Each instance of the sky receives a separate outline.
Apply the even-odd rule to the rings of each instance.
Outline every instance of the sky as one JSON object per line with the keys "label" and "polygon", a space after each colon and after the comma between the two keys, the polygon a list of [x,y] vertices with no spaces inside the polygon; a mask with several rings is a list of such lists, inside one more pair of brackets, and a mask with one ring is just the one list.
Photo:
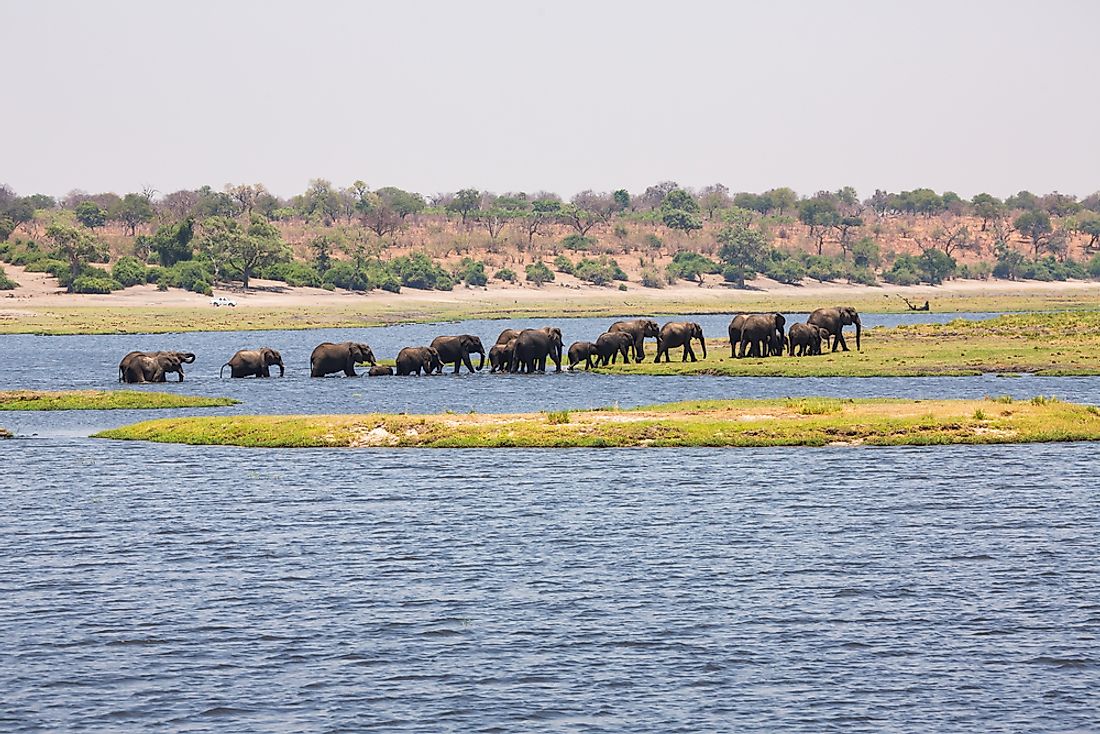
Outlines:
{"label": "sky", "polygon": [[0,179],[21,194],[176,189],[259,182],[283,197],[303,191],[313,177],[344,186],[360,178],[373,188],[392,185],[428,195],[468,187],[498,191],[641,190],[662,179],[697,187],[719,182],[738,192],[789,186],[803,194],[852,185],[863,195],[925,186],[962,194],[1060,191],[1084,196],[1100,188],[1099,1],[940,1],[607,2],[474,0],[436,2],[128,1],[0,0],[5,89],[0,115]]}

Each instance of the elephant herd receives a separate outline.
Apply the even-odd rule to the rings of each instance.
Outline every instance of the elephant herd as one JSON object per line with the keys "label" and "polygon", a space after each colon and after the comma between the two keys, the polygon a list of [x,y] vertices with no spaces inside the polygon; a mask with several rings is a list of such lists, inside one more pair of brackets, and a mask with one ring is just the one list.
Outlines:
{"label": "elephant herd", "polygon": [[838,346],[844,351],[849,351],[843,332],[843,326],[854,324],[857,350],[861,349],[861,322],[858,312],[851,305],[817,309],[812,312],[805,323],[794,323],[785,334],[786,319],[781,313],[746,313],[737,315],[730,321],[729,334],[731,358],[780,356],[786,351],[789,356],[821,355],[823,342],[826,348],[832,338],[832,351],[836,351]]}
{"label": "elephant herd", "polygon": [[[582,363],[585,367],[614,365],[621,356],[624,364],[645,360],[645,339],[654,338],[657,343],[655,362],[670,361],[670,350],[682,348],[682,361],[698,361],[691,342],[697,340],[704,360],[708,354],[701,325],[694,322],[670,322],[660,326],[652,319],[617,321],[593,341],[576,341],[563,351],[562,329],[555,327],[517,330],[509,328],[502,331],[494,345],[486,352],[479,337],[468,334],[436,337],[428,346],[410,346],[399,350],[393,367],[378,364],[369,345],[355,342],[323,343],[314,348],[310,358],[310,377],[322,377],[337,373],[356,378],[355,365],[369,364],[368,376],[441,374],[445,365],[453,365],[456,375],[463,365],[471,372],[482,370],[487,356],[493,373],[524,373],[545,372],[549,360],[561,373],[564,351],[570,371]],[[748,313],[735,315],[729,326],[731,357],[762,357],[783,355],[785,348],[790,356],[821,354],[823,344],[849,351],[842,332],[844,325],[855,325],[856,347],[860,348],[861,325],[858,312],[850,306],[819,309],[811,313],[806,323],[795,323],[785,332],[786,318],[780,313]],[[194,352],[160,351],[128,353],[119,364],[119,381],[127,383],[166,382],[168,374],[176,374],[179,381],[184,379],[183,365],[195,362]],[[280,378],[286,371],[280,352],[269,347],[237,351],[219,370],[220,377],[228,366],[231,378],[270,377],[272,367],[278,367]],[[476,369],[470,355],[480,355]]]}

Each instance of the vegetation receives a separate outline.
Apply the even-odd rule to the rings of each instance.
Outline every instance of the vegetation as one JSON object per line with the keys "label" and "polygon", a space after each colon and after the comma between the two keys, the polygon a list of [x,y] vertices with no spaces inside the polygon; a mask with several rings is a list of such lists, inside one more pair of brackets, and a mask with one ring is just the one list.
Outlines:
{"label": "vegetation", "polygon": [[[852,338],[848,338],[850,350],[809,357],[731,358],[727,340],[708,339],[708,357],[695,362],[670,362],[615,365],[598,369],[611,373],[659,375],[705,374],[732,376],[829,377],[956,376],[989,373],[1035,373],[1041,375],[1100,375],[1100,312],[1084,312],[1008,315],[985,321],[955,320],[946,324],[909,325],[865,330],[862,337],[863,352],[855,352]],[[670,355],[675,361],[680,357],[678,348]]]}
{"label": "vegetation", "polygon": [[985,444],[1100,440],[1100,410],[1049,399],[1007,404],[993,400],[841,400],[814,398],[797,400],[747,400],[674,403],[630,410],[604,410],[514,415],[464,415],[226,416],[158,419],[102,432],[95,437],[204,445],[228,445],[254,447],[410,447],[445,448],[552,447],[728,447]]}
{"label": "vegetation", "polygon": [[14,391],[0,391],[0,411],[110,410],[126,410],[213,407],[238,404],[238,400],[223,398],[210,398],[176,394],[133,390],[92,390],[51,392],[44,391],[18,390]]}

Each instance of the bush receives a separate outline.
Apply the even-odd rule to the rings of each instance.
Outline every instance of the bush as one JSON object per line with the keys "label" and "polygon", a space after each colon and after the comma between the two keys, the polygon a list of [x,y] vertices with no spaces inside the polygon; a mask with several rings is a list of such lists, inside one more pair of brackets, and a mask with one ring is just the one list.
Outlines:
{"label": "bush", "polygon": [[38,249],[37,243],[30,242],[21,248],[14,248],[11,255],[9,262],[14,265],[26,267],[34,263],[49,259],[48,254]]}
{"label": "bush", "polygon": [[256,272],[255,277],[285,282],[289,287],[320,287],[322,283],[322,277],[315,267],[305,263],[294,261],[288,261],[271,265]]}
{"label": "bush", "polygon": [[517,279],[517,275],[514,270],[505,268],[499,270],[494,274],[494,278],[505,282],[514,283]]}
{"label": "bush", "polygon": [[108,277],[103,277],[87,274],[82,274],[73,281],[71,289],[72,293],[91,294],[107,294],[115,290],[120,290],[123,286],[115,279]]}
{"label": "bush", "polygon": [[483,286],[487,284],[488,279],[483,262],[474,260],[470,258],[463,258],[458,269],[455,273],[455,277],[460,280],[471,286]]}
{"label": "bush", "polygon": [[0,268],[0,290],[12,290],[18,287],[20,285],[9,278],[2,268]]}
{"label": "bush", "polygon": [[540,286],[544,283],[553,281],[555,277],[554,273],[542,262],[537,262],[525,267],[526,280]]}
{"label": "bush", "polygon": [[806,275],[809,277],[820,282],[834,281],[843,276],[845,269],[841,261],[828,256],[818,255],[810,255],[805,258]]}
{"label": "bush", "polygon": [[850,283],[872,286],[880,284],[878,279],[873,271],[868,268],[855,266],[853,265],[849,270],[847,274],[847,278]]}
{"label": "bush", "polygon": [[347,290],[358,291],[369,291],[371,287],[370,281],[367,275],[359,270],[350,262],[343,261],[336,263],[325,273],[323,282],[330,285]]}
{"label": "bush", "polygon": [[784,257],[777,259],[770,259],[765,263],[764,276],[781,283],[795,285],[800,283],[806,275],[806,270],[802,263],[792,257]]}
{"label": "bush", "polygon": [[694,252],[679,252],[674,256],[671,264],[666,268],[670,277],[680,278],[691,281],[702,282],[703,273],[714,274],[721,272],[718,264],[706,257]]}
{"label": "bush", "polygon": [[392,259],[387,264],[389,271],[398,277],[402,286],[426,290],[451,290],[454,286],[454,278],[424,253],[414,253],[407,256]]}
{"label": "bush", "polygon": [[574,274],[574,265],[568,257],[564,255],[558,255],[554,261],[554,269],[559,272],[570,274]]}
{"label": "bush", "polygon": [[159,272],[158,287],[162,285],[184,289],[189,291],[208,295],[212,294],[213,274],[208,262],[195,260],[184,260],[178,262],[170,267],[164,268]]}
{"label": "bush", "polygon": [[895,260],[890,270],[883,274],[883,279],[889,283],[903,286],[910,285],[914,285],[920,282],[921,277],[918,258],[908,255],[902,255]]}
{"label": "bush", "polygon": [[641,275],[641,283],[644,287],[651,288],[664,288],[664,283],[658,272],[652,269],[645,269]]}
{"label": "bush", "polygon": [[1086,269],[1089,276],[1096,278],[1100,278],[1100,254],[1096,254],[1089,262]]}
{"label": "bush", "polygon": [[574,267],[573,274],[580,279],[598,285],[603,285],[614,280],[622,281],[627,279],[625,272],[620,268],[615,260],[603,256],[598,260],[583,258]]}
{"label": "bush", "polygon": [[957,271],[957,276],[961,278],[985,280],[992,276],[993,264],[985,261],[980,261],[973,264],[965,264],[960,266]]}
{"label": "bush", "polygon": [[573,233],[567,236],[561,241],[562,246],[569,250],[578,251],[588,250],[591,245],[595,244],[596,240],[592,238]]}
{"label": "bush", "polygon": [[643,238],[643,244],[647,249],[660,250],[663,246],[663,242],[660,237],[652,233],[647,233]]}
{"label": "bush", "polygon": [[115,263],[111,272],[112,278],[124,287],[126,287],[147,283],[146,267],[136,258],[132,256],[125,256]]}

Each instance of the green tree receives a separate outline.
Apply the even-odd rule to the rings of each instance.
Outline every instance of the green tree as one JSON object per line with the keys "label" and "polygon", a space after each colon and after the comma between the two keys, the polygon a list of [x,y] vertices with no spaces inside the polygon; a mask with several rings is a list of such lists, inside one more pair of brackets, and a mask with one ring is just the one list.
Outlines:
{"label": "green tree", "polygon": [[612,194],[613,200],[615,205],[616,211],[620,212],[629,209],[631,205],[631,198],[629,192],[625,189],[617,189]]}
{"label": "green tree", "polygon": [[70,274],[68,290],[73,293],[73,284],[81,274],[90,261],[105,259],[108,250],[105,245],[97,241],[92,235],[77,228],[57,222],[47,226],[46,235],[53,243],[55,256],[68,262]]}
{"label": "green tree", "polygon": [[971,201],[971,205],[974,211],[975,216],[977,216],[982,220],[981,231],[986,232],[991,220],[1003,216],[1004,208],[1003,202],[998,198],[984,192],[975,195]]}
{"label": "green tree", "polygon": [[453,198],[446,206],[446,211],[459,214],[463,225],[465,225],[470,214],[479,208],[481,200],[481,194],[477,189],[467,188],[456,192]]}
{"label": "green tree", "polygon": [[1036,260],[1044,248],[1048,245],[1050,236],[1054,232],[1049,213],[1040,209],[1032,209],[1026,211],[1014,220],[1013,225],[1017,231],[1031,240],[1033,251],[1033,256]]}
{"label": "green tree", "polygon": [[531,207],[524,213],[522,225],[527,235],[528,244],[532,244],[534,235],[545,234],[547,226],[559,218],[562,213],[562,205],[559,200],[547,197],[532,200]]}
{"label": "green tree", "polygon": [[111,213],[112,218],[122,223],[128,229],[130,236],[136,236],[136,227],[152,220],[154,213],[153,207],[148,198],[141,194],[129,193],[122,198]]}
{"label": "green tree", "polygon": [[954,258],[935,248],[925,248],[920,258],[921,270],[925,281],[932,285],[941,284],[945,278],[949,277],[955,272],[957,264]]}
{"label": "green tree", "polygon": [[108,212],[96,202],[88,200],[82,202],[75,207],[74,212],[76,220],[89,229],[95,229],[105,225],[108,218]]}
{"label": "green tree", "polygon": [[782,187],[769,190],[764,195],[770,200],[770,209],[781,215],[796,208],[798,201],[798,196],[793,190],[787,187]]}
{"label": "green tree", "polygon": [[150,249],[156,253],[158,261],[163,267],[170,267],[178,262],[191,260],[193,256],[192,242],[194,234],[194,220],[189,217],[172,225],[164,225],[158,228],[149,245]]}
{"label": "green tree", "polygon": [[720,245],[719,258],[731,268],[731,274],[740,287],[744,287],[746,278],[758,268],[767,254],[768,246],[765,235],[758,230],[752,228],[744,221],[734,221],[716,234],[716,241]]}
{"label": "green tree", "polygon": [[290,248],[282,241],[277,229],[260,215],[254,213],[247,228],[235,219],[224,217],[213,217],[203,222],[203,233],[200,239],[200,250],[216,265],[216,272],[227,265],[240,273],[243,287],[249,289],[250,279],[256,269],[289,260],[291,255]]}
{"label": "green tree", "polygon": [[817,239],[817,254],[822,255],[824,237],[829,228],[834,227],[840,221],[841,217],[834,200],[829,196],[820,195],[804,200],[799,204],[799,220],[808,227],[810,237]]}
{"label": "green tree", "polygon": [[324,234],[310,239],[309,247],[314,256],[313,262],[315,267],[322,277],[332,266],[333,253],[340,245],[339,239],[333,236]]}
{"label": "green tree", "polygon": [[662,223],[667,227],[689,233],[703,227],[700,218],[700,205],[688,191],[677,188],[668,192],[661,204],[660,211]]}

